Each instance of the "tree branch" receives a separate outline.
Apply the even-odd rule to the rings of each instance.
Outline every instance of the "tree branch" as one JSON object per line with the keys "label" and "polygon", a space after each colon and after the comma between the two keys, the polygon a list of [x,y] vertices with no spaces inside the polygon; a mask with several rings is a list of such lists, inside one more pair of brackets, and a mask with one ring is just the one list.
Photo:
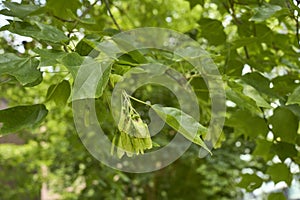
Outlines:
{"label": "tree branch", "polygon": [[109,1],[108,0],[104,0],[105,5],[110,16],[113,22],[119,31],[122,31],[120,27],[116,21],[110,9],[109,5]]}

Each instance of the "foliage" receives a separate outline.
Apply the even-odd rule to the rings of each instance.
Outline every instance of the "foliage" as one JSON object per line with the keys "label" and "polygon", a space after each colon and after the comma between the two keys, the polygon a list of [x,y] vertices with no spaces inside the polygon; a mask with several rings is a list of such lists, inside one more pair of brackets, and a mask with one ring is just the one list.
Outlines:
{"label": "foliage", "polygon": [[[228,0],[224,1],[210,0],[203,1],[187,0],[142,0],[123,1],[56,0],[39,1],[23,0],[19,3],[8,1],[2,2],[1,16],[6,16],[8,23],[0,28],[3,37],[0,41],[0,100],[7,101],[10,107],[0,110],[0,134],[3,139],[10,133],[17,133],[24,141],[24,145],[0,144],[0,195],[1,199],[39,199],[42,183],[47,183],[52,193],[57,194],[60,199],[239,199],[244,191],[252,192],[265,182],[272,181],[276,183],[283,181],[289,186],[299,172],[300,156],[299,152],[300,140],[299,120],[300,116],[299,22],[300,2],[289,0]],[[99,64],[103,54],[116,52],[109,44],[112,35],[130,29],[149,26],[169,28],[185,34],[197,41],[209,53],[216,64],[225,84],[227,103],[226,120],[222,137],[211,156],[200,159],[197,155],[198,146],[207,147],[207,143],[203,140],[211,117],[209,92],[204,79],[192,69],[189,63],[170,52],[153,50],[133,51],[112,58],[113,64],[105,68]],[[182,157],[171,165],[159,171],[145,174],[130,174],[108,168],[90,155],[82,144],[75,130],[72,113],[72,95],[78,101],[91,98],[95,99],[98,120],[107,135],[115,145],[111,151],[118,156],[137,156],[165,145],[173,138],[175,130],[194,143]],[[115,85],[123,80],[127,71],[134,69],[139,73],[139,66],[146,63],[163,63],[181,73],[196,94],[200,109],[200,122],[181,110],[174,95],[163,87],[151,84],[141,87],[131,95],[124,94],[122,118],[117,125],[112,117],[110,98]],[[149,137],[149,117],[146,113],[150,106],[167,124],[157,136]],[[74,81],[80,69],[81,64],[93,73],[78,82],[80,89],[78,94],[74,93]],[[90,87],[99,69],[103,76],[94,89]],[[282,193],[273,193],[267,199],[285,199]],[[26,41],[16,45],[19,36],[26,36]],[[47,175],[42,173],[45,166],[49,170]],[[87,96],[95,89],[95,96]],[[196,138],[193,134],[195,128],[197,132]],[[250,159],[242,159],[246,154]]]}

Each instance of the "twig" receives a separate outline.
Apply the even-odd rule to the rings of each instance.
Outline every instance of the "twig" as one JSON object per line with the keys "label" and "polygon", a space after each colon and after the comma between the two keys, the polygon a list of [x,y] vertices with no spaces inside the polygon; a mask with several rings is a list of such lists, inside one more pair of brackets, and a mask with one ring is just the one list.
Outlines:
{"label": "twig", "polygon": [[77,20],[69,20],[61,18],[55,15],[52,15],[53,17],[63,22],[73,23]]}
{"label": "twig", "polygon": [[[300,45],[300,39],[299,30],[300,26],[299,21],[299,12],[296,17],[294,14],[294,11],[289,1],[290,0],[286,0],[286,2],[287,6],[291,13],[291,17],[295,20],[296,24],[296,36],[299,47]],[[296,0],[297,4],[295,6],[299,7],[300,3],[300,1],[297,0],[297,2]]]}
{"label": "twig", "polygon": [[[97,4],[99,0],[96,0],[94,3],[87,7],[87,8],[78,18],[75,22],[73,28],[72,26],[71,31],[76,28],[76,27],[81,19],[87,14],[88,14],[89,11]],[[71,32],[67,35],[70,36]]]}
{"label": "twig", "polygon": [[263,117],[263,119],[267,125],[268,131],[272,133],[273,133],[273,130],[268,126],[268,122],[269,123],[264,111],[264,109],[260,107],[259,109],[261,110]]}
{"label": "twig", "polygon": [[246,59],[250,59],[250,58],[247,47],[246,46],[242,47],[244,48],[244,52],[245,52]]}
{"label": "twig", "polygon": [[124,9],[116,5],[112,2],[111,1],[111,5],[112,5],[119,10],[120,14],[123,14],[127,17],[131,24],[132,25],[134,26],[134,23],[127,13]]}
{"label": "twig", "polygon": [[235,11],[234,5],[234,1],[230,0],[229,1],[230,7],[225,3],[224,2],[222,3],[227,12],[232,16],[234,20],[237,24],[241,24],[241,22],[237,17]]}
{"label": "twig", "polygon": [[110,16],[113,22],[119,31],[122,31],[120,27],[116,21],[110,9],[108,0],[104,0],[105,5]]}
{"label": "twig", "polygon": [[[299,28],[299,14],[297,11],[297,16],[295,16],[296,26],[296,34],[298,45],[300,45],[299,30],[300,26]],[[295,6],[299,7],[300,1],[297,1],[297,5]]]}

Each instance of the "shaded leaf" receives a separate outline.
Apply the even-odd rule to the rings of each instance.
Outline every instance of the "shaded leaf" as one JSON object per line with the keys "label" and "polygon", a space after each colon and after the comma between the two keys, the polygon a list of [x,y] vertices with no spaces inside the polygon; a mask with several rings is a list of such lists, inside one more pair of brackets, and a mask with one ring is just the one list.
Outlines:
{"label": "shaded leaf", "polygon": [[298,152],[294,144],[292,144],[284,142],[278,142],[274,144],[273,144],[271,148],[271,151],[275,153],[279,157],[282,162],[284,162],[286,158],[296,158],[298,153]]}
{"label": "shaded leaf", "polygon": [[265,136],[268,132],[268,128],[266,123],[264,119],[254,115],[249,112],[245,110],[239,110],[235,112],[234,112],[226,122],[226,125],[234,128],[235,129],[235,133],[239,134],[237,135],[243,134],[250,137],[251,138],[255,138],[260,135],[261,135]]}
{"label": "shaded leaf", "polygon": [[224,28],[221,22],[217,20],[208,18],[202,18],[199,22],[199,23],[201,30],[201,36],[207,39],[210,44],[215,45],[221,45],[225,43],[226,41],[226,35],[224,31]]}
{"label": "shaded leaf", "polygon": [[268,200],[286,200],[286,198],[284,194],[282,193],[272,193],[268,195]]}
{"label": "shaded leaf", "polygon": [[94,34],[90,35],[86,35],[83,39],[82,38],[76,46],[75,48],[76,52],[82,56],[87,56],[96,57],[99,53],[99,51],[96,51],[97,46],[101,40],[103,38],[98,35],[93,35]]}
{"label": "shaded leaf", "polygon": [[299,78],[296,74],[296,76],[290,75],[285,75],[283,76],[279,76],[273,79],[272,80],[273,86],[272,90],[277,96],[283,100],[285,100],[284,96],[285,96],[293,92],[296,87],[300,85],[294,82],[297,80],[299,80]]}
{"label": "shaded leaf", "polygon": [[259,40],[255,37],[250,37],[248,38],[240,38],[233,41],[231,47],[232,49],[236,49],[240,47],[246,46],[257,42]]}
{"label": "shaded leaf", "polygon": [[259,139],[261,140],[256,140],[256,146],[254,152],[251,154],[264,158],[265,161],[267,161],[273,157],[274,155],[275,154],[271,153],[271,148],[273,144],[272,142],[265,140]]}
{"label": "shaded leaf", "polygon": [[297,117],[288,109],[283,107],[279,107],[274,110],[274,113],[272,117],[271,115],[270,121],[269,119],[271,125],[272,123],[272,128],[275,138],[279,137],[281,142],[282,141],[292,143],[294,143],[297,135],[298,125],[299,121]]}
{"label": "shaded leaf", "polygon": [[273,182],[274,180],[275,184],[281,181],[285,181],[288,185],[290,185],[293,177],[288,167],[283,163],[278,163],[274,164],[268,168],[266,173],[269,174]]}
{"label": "shaded leaf", "polygon": [[70,95],[71,91],[71,87],[69,81],[65,80],[63,80],[63,81],[57,84],[51,85],[48,89],[47,93],[46,98],[47,101],[52,100],[56,103],[57,106],[65,106]]}
{"label": "shaded leaf", "polygon": [[188,0],[189,4],[190,2],[190,7],[191,9],[197,5],[198,5],[198,4],[203,6],[204,4],[204,0]]}
{"label": "shaded leaf", "polygon": [[43,121],[46,116],[48,112],[46,108],[43,104],[35,104],[37,105],[23,106],[19,106],[8,108],[9,109],[0,110],[0,133],[1,135],[5,134],[12,133],[19,131],[25,128],[33,128],[38,125]]}
{"label": "shaded leaf", "polygon": [[287,105],[294,104],[299,104],[300,106],[300,86],[298,86],[288,98]]}
{"label": "shaded leaf", "polygon": [[246,191],[250,192],[256,189],[257,188],[258,188],[262,185],[263,181],[260,177],[255,174],[244,174],[243,173],[242,178],[241,182],[238,185],[238,186],[246,189]]}

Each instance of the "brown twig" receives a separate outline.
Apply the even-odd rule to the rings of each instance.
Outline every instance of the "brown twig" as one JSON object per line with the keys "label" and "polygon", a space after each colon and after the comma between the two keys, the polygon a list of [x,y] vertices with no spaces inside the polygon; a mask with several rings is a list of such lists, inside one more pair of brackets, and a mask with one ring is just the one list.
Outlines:
{"label": "brown twig", "polygon": [[250,59],[250,58],[247,47],[246,46],[242,47],[244,48],[244,52],[245,52],[246,59]]}
{"label": "brown twig", "polygon": [[122,31],[119,25],[116,21],[110,9],[109,1],[108,0],[104,0],[105,5],[108,12],[113,22],[119,31]]}
{"label": "brown twig", "polygon": [[132,20],[124,9],[116,5],[112,2],[111,1],[111,5],[118,9],[121,15],[122,14],[123,14],[127,17],[131,24],[132,25],[134,26],[134,24],[133,20]]}
{"label": "brown twig", "polygon": [[69,35],[73,32],[71,31],[76,28],[80,20],[86,15],[87,15],[90,10],[97,4],[99,0],[96,0],[93,4],[89,5],[85,11],[83,11],[83,13],[77,18],[79,19],[76,19],[74,24],[72,28],[70,30],[68,36],[71,36]]}
{"label": "brown twig", "polygon": [[[296,36],[299,47],[300,45],[300,37],[299,30],[300,26],[299,21],[299,12],[296,17],[294,14],[294,11],[289,1],[290,0],[286,0],[286,4],[291,13],[291,16],[294,20],[296,24]],[[300,3],[300,1],[297,0],[297,2],[296,0],[297,4],[295,6],[299,7]]]}

